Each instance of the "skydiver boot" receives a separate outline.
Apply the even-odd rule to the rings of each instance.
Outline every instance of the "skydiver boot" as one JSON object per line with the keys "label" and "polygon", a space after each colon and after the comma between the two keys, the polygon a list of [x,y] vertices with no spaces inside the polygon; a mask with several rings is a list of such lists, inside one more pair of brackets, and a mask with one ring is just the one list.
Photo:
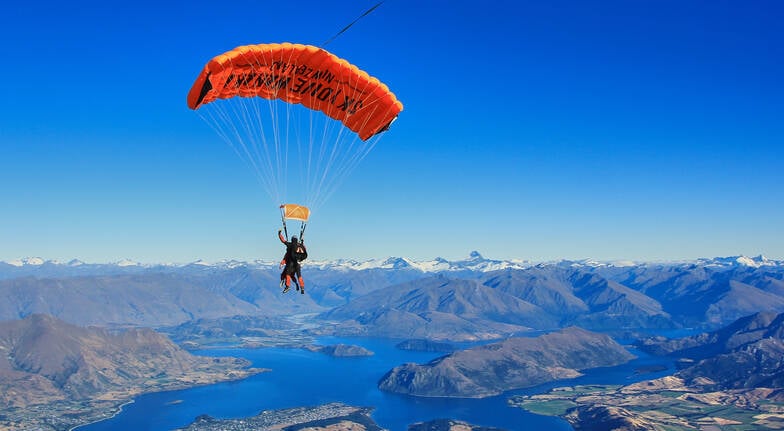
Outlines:
{"label": "skydiver boot", "polygon": [[299,283],[300,293],[302,294],[306,293],[304,291],[304,281],[302,277],[300,276],[298,279]]}
{"label": "skydiver boot", "polygon": [[283,293],[287,293],[290,289],[290,285],[291,279],[290,275],[287,274],[285,277],[285,287],[283,291]]}

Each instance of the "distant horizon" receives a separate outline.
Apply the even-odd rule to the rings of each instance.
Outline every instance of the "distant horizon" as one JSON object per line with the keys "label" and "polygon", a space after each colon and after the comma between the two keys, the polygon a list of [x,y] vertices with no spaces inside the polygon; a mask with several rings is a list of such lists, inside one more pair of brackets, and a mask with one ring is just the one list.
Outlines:
{"label": "distant horizon", "polygon": [[[590,257],[576,258],[560,258],[539,260],[519,258],[505,258],[489,257],[477,250],[473,250],[464,256],[456,258],[448,258],[443,256],[421,259],[411,258],[407,256],[387,256],[363,258],[310,259],[303,262],[305,268],[309,264],[339,262],[340,261],[361,263],[366,262],[382,261],[390,259],[405,259],[415,263],[432,262],[441,259],[451,262],[461,262],[470,260],[473,253],[478,253],[486,261],[511,262],[529,264],[541,264],[567,262],[593,262],[610,264],[617,263],[631,263],[635,264],[658,263],[684,263],[702,260],[737,259],[747,258],[753,260],[763,259],[769,261],[784,263],[784,258],[758,254],[749,255],[741,254],[718,256],[706,256],[664,259],[652,259],[648,260],[617,258],[603,259]],[[9,259],[0,259],[1,263],[11,264],[20,263],[31,260],[39,260],[43,263],[68,264],[75,261],[88,265],[115,265],[123,263],[145,265],[163,265],[182,266],[197,263],[203,263],[210,265],[233,262],[244,263],[263,263],[276,264],[278,260],[274,258],[255,258],[251,259],[233,258],[225,258],[216,260],[198,259],[186,261],[151,261],[128,258],[100,261],[93,261],[76,258],[47,258],[39,256],[26,256]],[[26,263],[30,265],[39,265],[37,264]]]}

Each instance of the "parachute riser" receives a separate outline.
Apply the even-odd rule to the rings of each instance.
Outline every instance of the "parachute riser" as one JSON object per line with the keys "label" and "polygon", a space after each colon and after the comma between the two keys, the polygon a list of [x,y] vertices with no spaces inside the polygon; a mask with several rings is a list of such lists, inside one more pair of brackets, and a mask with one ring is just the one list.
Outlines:
{"label": "parachute riser", "polygon": [[284,236],[284,237],[287,241],[289,238],[287,230],[287,227],[285,215],[285,211],[283,208],[283,206],[281,206],[281,217],[283,226]]}

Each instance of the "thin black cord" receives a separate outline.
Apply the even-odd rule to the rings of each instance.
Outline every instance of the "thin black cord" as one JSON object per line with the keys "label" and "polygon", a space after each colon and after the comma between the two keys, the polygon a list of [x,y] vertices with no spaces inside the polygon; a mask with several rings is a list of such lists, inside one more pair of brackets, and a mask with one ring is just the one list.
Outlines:
{"label": "thin black cord", "polygon": [[366,11],[345,27],[321,45],[320,47],[324,47],[346,31],[357,22],[362,18],[368,15],[374,11],[378,7],[383,3],[383,0]]}

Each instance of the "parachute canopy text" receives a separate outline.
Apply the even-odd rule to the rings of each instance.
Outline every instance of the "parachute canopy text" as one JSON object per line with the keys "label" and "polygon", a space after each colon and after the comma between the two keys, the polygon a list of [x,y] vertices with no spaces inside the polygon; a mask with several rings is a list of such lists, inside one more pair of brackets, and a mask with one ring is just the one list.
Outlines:
{"label": "parachute canopy text", "polygon": [[240,46],[215,57],[207,63],[188,94],[188,105],[192,110],[220,99],[231,99],[235,97],[275,99],[294,104],[300,104],[310,109],[319,111],[336,120],[365,140],[385,130],[404,108],[386,85],[348,62],[318,47],[287,43]]}

